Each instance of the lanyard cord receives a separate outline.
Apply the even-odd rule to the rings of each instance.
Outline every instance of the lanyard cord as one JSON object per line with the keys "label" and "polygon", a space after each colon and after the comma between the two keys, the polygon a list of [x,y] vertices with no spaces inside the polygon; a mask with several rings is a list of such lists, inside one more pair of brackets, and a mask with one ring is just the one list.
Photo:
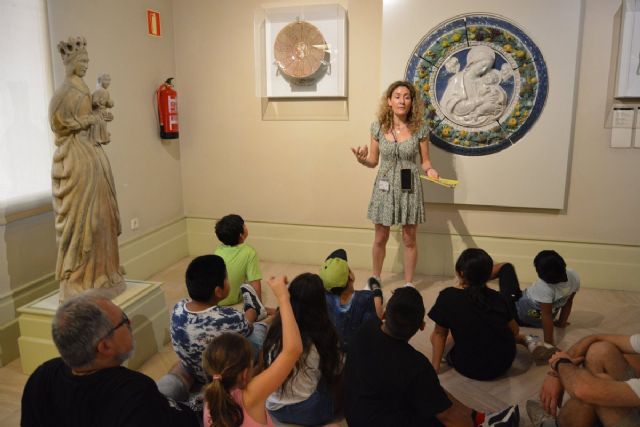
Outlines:
{"label": "lanyard cord", "polygon": [[[394,156],[393,163],[389,162],[388,166],[382,175],[383,176],[387,176],[387,174],[391,168],[396,166],[400,161],[400,166],[402,169],[403,163],[402,165],[403,159],[400,158],[399,149],[399,144],[393,131],[393,128],[390,129],[394,144]],[[410,142],[413,138],[413,134],[411,134],[410,140],[404,141],[402,142]],[[383,132],[382,136],[386,139]],[[395,182],[395,175],[393,179]],[[409,169],[413,169],[410,166]]]}

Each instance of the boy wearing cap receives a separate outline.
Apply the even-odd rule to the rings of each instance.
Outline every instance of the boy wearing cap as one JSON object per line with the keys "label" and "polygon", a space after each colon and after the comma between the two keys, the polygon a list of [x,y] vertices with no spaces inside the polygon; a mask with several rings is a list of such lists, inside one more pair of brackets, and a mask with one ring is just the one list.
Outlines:
{"label": "boy wearing cap", "polygon": [[353,285],[355,278],[347,262],[347,255],[345,249],[337,249],[329,255],[321,266],[319,274],[326,290],[325,295],[330,318],[341,338],[342,350],[346,353],[350,342],[352,338],[363,323],[371,318],[382,317],[382,292],[379,286],[375,287],[371,290],[365,290],[355,291]]}
{"label": "boy wearing cap", "polygon": [[539,278],[528,288],[522,292],[514,268],[510,263],[498,264],[494,267],[493,278],[499,278],[500,293],[513,304],[516,314],[516,320],[521,326],[543,327],[544,341],[549,344],[554,345],[554,326],[563,327],[567,326],[575,293],[580,289],[580,279],[575,271],[566,267],[565,260],[554,250],[543,250],[537,254],[534,260],[534,265]]}

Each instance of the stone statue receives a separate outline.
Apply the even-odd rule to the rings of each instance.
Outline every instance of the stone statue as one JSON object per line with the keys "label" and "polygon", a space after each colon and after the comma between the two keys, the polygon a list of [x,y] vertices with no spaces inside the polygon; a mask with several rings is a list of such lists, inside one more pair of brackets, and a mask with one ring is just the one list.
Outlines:
{"label": "stone statue", "polygon": [[112,297],[125,290],[124,271],[119,263],[118,242],[117,238],[121,231],[121,227],[114,182],[109,162],[101,144],[93,138],[91,129],[95,126],[105,129],[106,123],[114,118],[106,109],[93,109],[91,93],[83,79],[89,63],[85,38],[79,37],[60,42],[58,48],[65,66],[66,76],[62,86],[56,90],[49,106],[49,121],[55,137],[56,150],[54,154],[52,172],[55,225],[58,247],[56,278],[60,283],[60,301],[94,287],[105,289]]}
{"label": "stone statue", "polygon": [[[113,107],[114,103],[110,96],[108,88],[111,82],[111,78],[109,74],[102,74],[98,76],[96,89],[92,95],[92,108],[97,114],[103,117],[107,117],[109,121],[113,119],[112,114],[107,110]],[[107,130],[106,121],[101,121],[92,126],[92,136],[97,143],[106,144],[110,142],[110,134]]]}
{"label": "stone statue", "polygon": [[507,94],[500,84],[504,79],[509,77],[511,72],[505,63],[500,72],[492,68],[495,61],[495,53],[490,47],[481,45],[471,47],[467,53],[465,68],[461,72],[459,62],[456,57],[452,57],[445,62],[445,70],[454,76],[449,78],[445,91],[440,102],[443,111],[450,120],[460,125],[470,127],[480,127],[496,121],[503,113],[507,105]]}

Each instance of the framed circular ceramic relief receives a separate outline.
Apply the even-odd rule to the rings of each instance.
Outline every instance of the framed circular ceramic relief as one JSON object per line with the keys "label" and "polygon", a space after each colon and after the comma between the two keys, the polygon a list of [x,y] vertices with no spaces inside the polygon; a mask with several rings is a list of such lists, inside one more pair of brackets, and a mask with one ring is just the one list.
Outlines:
{"label": "framed circular ceramic relief", "polygon": [[281,72],[288,77],[296,79],[310,79],[320,71],[320,68],[326,65],[325,57],[327,44],[324,37],[317,27],[310,23],[303,21],[289,23],[277,34],[274,45],[274,54],[276,63]]}
{"label": "framed circular ceramic relief", "polygon": [[430,137],[435,145],[452,153],[471,156],[491,154],[509,147],[517,142],[533,125],[541,113],[546,100],[548,89],[548,79],[546,66],[540,50],[528,36],[513,23],[500,16],[484,14],[476,14],[456,17],[441,24],[422,38],[414,50],[405,70],[405,78],[416,86],[425,104],[425,118],[431,130]]}

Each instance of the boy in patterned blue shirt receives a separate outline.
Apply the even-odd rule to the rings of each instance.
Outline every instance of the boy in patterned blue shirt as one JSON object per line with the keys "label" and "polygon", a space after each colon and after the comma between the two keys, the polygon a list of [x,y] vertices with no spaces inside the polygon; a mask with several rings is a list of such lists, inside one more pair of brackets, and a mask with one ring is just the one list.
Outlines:
{"label": "boy in patterned blue shirt", "polygon": [[159,390],[164,394],[179,401],[186,400],[190,389],[198,388],[209,381],[202,367],[202,352],[213,338],[225,332],[236,332],[248,338],[257,354],[262,346],[268,327],[266,323],[253,321],[264,319],[267,315],[266,310],[258,298],[254,289],[248,284],[243,284],[244,313],[232,308],[217,305],[229,294],[229,284],[225,264],[222,258],[216,255],[206,255],[195,258],[189,265],[186,272],[186,282],[189,298],[178,301],[173,309],[170,328],[173,348],[180,360],[158,383]]}

